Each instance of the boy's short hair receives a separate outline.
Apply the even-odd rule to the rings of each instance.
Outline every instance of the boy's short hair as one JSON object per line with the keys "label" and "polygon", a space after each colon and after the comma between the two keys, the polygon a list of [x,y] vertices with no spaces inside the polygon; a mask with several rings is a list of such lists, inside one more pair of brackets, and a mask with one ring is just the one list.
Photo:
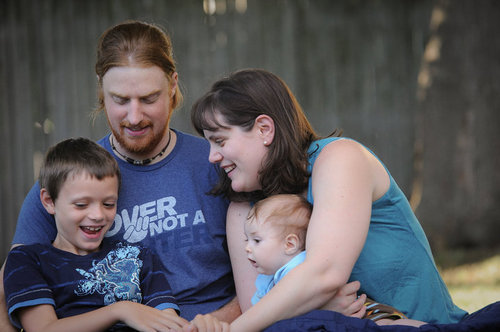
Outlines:
{"label": "boy's short hair", "polygon": [[284,234],[294,233],[298,236],[301,243],[305,243],[308,224],[312,213],[312,204],[307,201],[303,196],[294,194],[280,194],[270,196],[255,203],[247,217],[247,222],[271,223],[275,226],[282,227]]}
{"label": "boy's short hair", "polygon": [[54,202],[57,198],[61,188],[69,176],[74,176],[83,172],[87,173],[92,177],[101,180],[106,177],[112,177],[116,176],[120,186],[120,173],[118,165],[113,156],[106,150],[95,142],[85,138],[69,138],[53,146],[48,150],[42,167],[40,171],[39,180],[40,188],[45,188]]}

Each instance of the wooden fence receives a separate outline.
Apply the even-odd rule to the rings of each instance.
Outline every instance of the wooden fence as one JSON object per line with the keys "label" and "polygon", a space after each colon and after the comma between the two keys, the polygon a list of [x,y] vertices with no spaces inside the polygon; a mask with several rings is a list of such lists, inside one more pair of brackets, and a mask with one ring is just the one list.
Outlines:
{"label": "wooden fence", "polygon": [[100,118],[93,126],[88,115],[95,104],[96,79],[93,69],[96,42],[101,32],[109,26],[127,19],[139,19],[157,23],[168,29],[171,35],[185,98],[184,106],[174,114],[173,127],[190,132],[189,109],[194,100],[204,92],[212,81],[233,70],[246,67],[265,68],[279,75],[289,83],[316,129],[323,135],[340,126],[346,135],[359,140],[374,150],[385,162],[412,202],[434,248],[457,246],[490,246],[498,244],[500,213],[500,143],[497,135],[500,122],[500,40],[497,35],[500,30],[500,1],[426,1],[232,0],[121,0],[3,0],[0,5],[0,115],[1,122],[0,259],[4,259],[10,245],[22,200],[33,183],[42,157],[47,147],[62,139],[73,136],[85,136],[97,139],[106,133],[106,120]]}

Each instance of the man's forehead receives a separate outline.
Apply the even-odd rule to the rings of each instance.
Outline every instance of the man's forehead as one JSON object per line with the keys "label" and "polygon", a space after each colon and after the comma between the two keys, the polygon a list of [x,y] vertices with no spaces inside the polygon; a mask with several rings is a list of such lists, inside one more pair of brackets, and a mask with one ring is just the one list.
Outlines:
{"label": "man's forehead", "polygon": [[143,94],[148,94],[168,87],[168,80],[164,72],[158,67],[149,67],[145,68],[139,67],[113,67],[103,76],[103,85],[104,89],[112,91],[132,89],[139,91]]}

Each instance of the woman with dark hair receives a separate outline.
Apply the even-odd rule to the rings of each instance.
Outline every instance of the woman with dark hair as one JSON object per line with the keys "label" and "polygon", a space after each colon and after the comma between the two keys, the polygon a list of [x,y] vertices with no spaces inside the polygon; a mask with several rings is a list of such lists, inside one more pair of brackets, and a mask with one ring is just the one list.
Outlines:
{"label": "woman with dark hair", "polygon": [[[210,142],[210,162],[220,164],[220,182],[212,190],[213,194],[225,196],[232,201],[227,214],[227,236],[238,299],[244,314],[230,326],[236,331],[261,330],[277,321],[300,315],[321,307],[350,281],[356,280],[361,283],[360,292],[368,295],[375,300],[398,308],[410,318],[431,323],[458,323],[468,314],[454,304],[434,262],[428,241],[405,196],[381,161],[366,147],[351,139],[340,137],[334,133],[328,137],[321,138],[314,131],[287,85],[277,76],[264,70],[250,69],[236,72],[214,83],[211,89],[194,104],[192,111],[192,122],[198,133]],[[245,255],[243,229],[244,221],[253,202],[275,194],[303,194],[313,206],[306,243],[307,255],[305,261],[290,272],[254,306],[250,308],[250,300],[256,275]],[[352,301],[358,309],[360,300],[353,296]]]}

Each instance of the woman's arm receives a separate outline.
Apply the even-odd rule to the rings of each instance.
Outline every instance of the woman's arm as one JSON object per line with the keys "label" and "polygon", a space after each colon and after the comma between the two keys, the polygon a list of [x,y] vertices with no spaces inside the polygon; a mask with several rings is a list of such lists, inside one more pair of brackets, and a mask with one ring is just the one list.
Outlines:
{"label": "woman's arm", "polygon": [[120,301],[104,307],[79,315],[58,319],[52,305],[44,304],[20,309],[18,315],[24,330],[32,332],[55,332],[59,331],[63,332],[70,331],[77,332],[81,331],[83,332],[102,331],[121,321],[133,328],[140,331],[151,331],[164,330],[168,328],[180,329],[189,323],[178,315],[173,309],[160,310],[141,304],[128,301]]}
{"label": "woman's arm", "polygon": [[299,315],[320,307],[327,303],[347,281],[354,265],[362,249],[368,232],[372,202],[382,189],[381,185],[386,183],[380,179],[379,167],[382,165],[369,152],[356,142],[348,140],[340,140],[326,146],[317,158],[312,173],[314,206],[308,230],[306,245],[307,253],[306,260],[287,274],[268,294],[233,323],[230,328],[239,331],[259,331],[277,321]]}
{"label": "woman's arm", "polygon": [[250,209],[250,204],[246,202],[242,203],[238,203],[232,202],[228,208],[226,228],[228,246],[236,289],[237,298],[242,312],[244,312],[251,307],[251,299],[256,290],[255,283],[258,273],[254,267],[249,262],[246,253],[245,246],[244,223]]}

